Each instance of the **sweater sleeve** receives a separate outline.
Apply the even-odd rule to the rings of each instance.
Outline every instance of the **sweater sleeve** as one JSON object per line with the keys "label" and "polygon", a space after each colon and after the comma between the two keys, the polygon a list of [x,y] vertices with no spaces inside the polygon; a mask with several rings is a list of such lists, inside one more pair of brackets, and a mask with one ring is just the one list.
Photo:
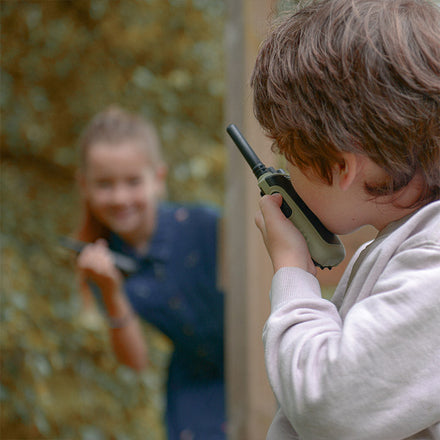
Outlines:
{"label": "sweater sleeve", "polygon": [[428,243],[421,247],[401,252],[391,259],[375,286],[371,296],[355,304],[342,321],[334,304],[322,298],[317,279],[298,268],[283,268],[276,273],[272,282],[271,297],[272,312],[264,328],[263,336],[268,376],[282,412],[303,440],[370,440],[405,439],[440,421],[440,249],[438,244]]}

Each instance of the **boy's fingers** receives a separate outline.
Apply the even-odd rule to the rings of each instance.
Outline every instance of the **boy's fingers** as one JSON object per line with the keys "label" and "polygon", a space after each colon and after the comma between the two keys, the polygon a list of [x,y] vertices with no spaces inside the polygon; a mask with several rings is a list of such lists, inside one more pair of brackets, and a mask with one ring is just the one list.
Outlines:
{"label": "boy's fingers", "polygon": [[264,231],[264,219],[261,210],[256,212],[254,220],[255,220],[255,223],[259,230],[262,232]]}
{"label": "boy's fingers", "polygon": [[261,212],[265,222],[270,221],[270,218],[278,219],[282,218],[284,219],[285,217],[280,209],[283,200],[281,194],[274,194],[272,195],[266,195],[261,198],[260,203]]}
{"label": "boy's fingers", "polygon": [[282,197],[280,194],[276,193],[271,195],[266,195],[261,198],[259,203],[261,208],[273,209],[275,208],[279,209],[282,203]]}
{"label": "boy's fingers", "polygon": [[259,200],[260,211],[257,212],[255,218],[255,222],[261,231],[263,227],[264,229],[264,224],[266,220],[266,215],[273,215],[277,210],[278,212],[282,202],[282,198],[280,194],[274,194],[272,195],[265,195]]}

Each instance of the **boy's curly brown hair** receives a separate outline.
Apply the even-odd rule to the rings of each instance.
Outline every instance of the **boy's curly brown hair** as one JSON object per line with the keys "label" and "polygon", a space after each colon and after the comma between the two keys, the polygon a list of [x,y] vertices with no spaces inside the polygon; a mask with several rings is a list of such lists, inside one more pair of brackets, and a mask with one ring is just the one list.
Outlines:
{"label": "boy's curly brown hair", "polygon": [[342,162],[341,152],[351,152],[367,155],[388,174],[387,182],[366,183],[366,191],[373,196],[392,194],[407,185],[418,172],[423,176],[424,187],[418,203],[426,203],[440,198],[440,8],[427,0],[321,0],[311,2],[281,20],[260,48],[251,80],[254,96],[254,109],[256,117],[268,135],[274,141],[273,148],[302,170],[310,170],[331,185],[334,166]]}

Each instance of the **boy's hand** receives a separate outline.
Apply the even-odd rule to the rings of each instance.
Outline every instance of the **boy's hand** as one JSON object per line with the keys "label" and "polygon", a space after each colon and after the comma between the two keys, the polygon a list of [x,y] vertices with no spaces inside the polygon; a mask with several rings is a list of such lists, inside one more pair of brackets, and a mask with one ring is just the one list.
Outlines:
{"label": "boy's hand", "polygon": [[108,248],[107,242],[102,239],[98,239],[95,243],[87,245],[82,251],[78,257],[77,261],[77,265],[81,275],[86,279],[89,279],[95,282],[99,287],[104,295],[108,293],[113,294],[119,292],[122,287],[123,278],[121,273],[115,266],[112,255]]}
{"label": "boy's hand", "polygon": [[282,198],[280,194],[264,195],[260,201],[260,211],[256,213],[255,221],[262,234],[263,239],[273,264],[274,273],[282,267],[298,267],[316,275],[316,268],[313,263],[305,240],[303,236],[295,226],[284,215],[280,209]]}

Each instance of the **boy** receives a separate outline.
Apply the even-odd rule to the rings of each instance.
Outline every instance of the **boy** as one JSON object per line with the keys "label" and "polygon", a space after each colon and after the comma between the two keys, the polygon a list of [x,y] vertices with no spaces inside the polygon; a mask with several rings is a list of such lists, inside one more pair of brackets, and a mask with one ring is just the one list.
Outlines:
{"label": "boy", "polygon": [[255,114],[276,149],[286,157],[292,182],[299,194],[330,231],[344,235],[364,225],[373,225],[379,232],[376,239],[358,251],[347,268],[330,302],[322,298],[315,268],[302,235],[280,212],[281,196],[263,196],[256,222],[262,234],[275,271],[271,291],[271,313],[263,332],[267,372],[280,407],[268,432],[267,439],[335,440],[440,439],[440,12],[437,5],[421,0],[323,0],[313,2],[282,21],[261,46],[252,77]]}

